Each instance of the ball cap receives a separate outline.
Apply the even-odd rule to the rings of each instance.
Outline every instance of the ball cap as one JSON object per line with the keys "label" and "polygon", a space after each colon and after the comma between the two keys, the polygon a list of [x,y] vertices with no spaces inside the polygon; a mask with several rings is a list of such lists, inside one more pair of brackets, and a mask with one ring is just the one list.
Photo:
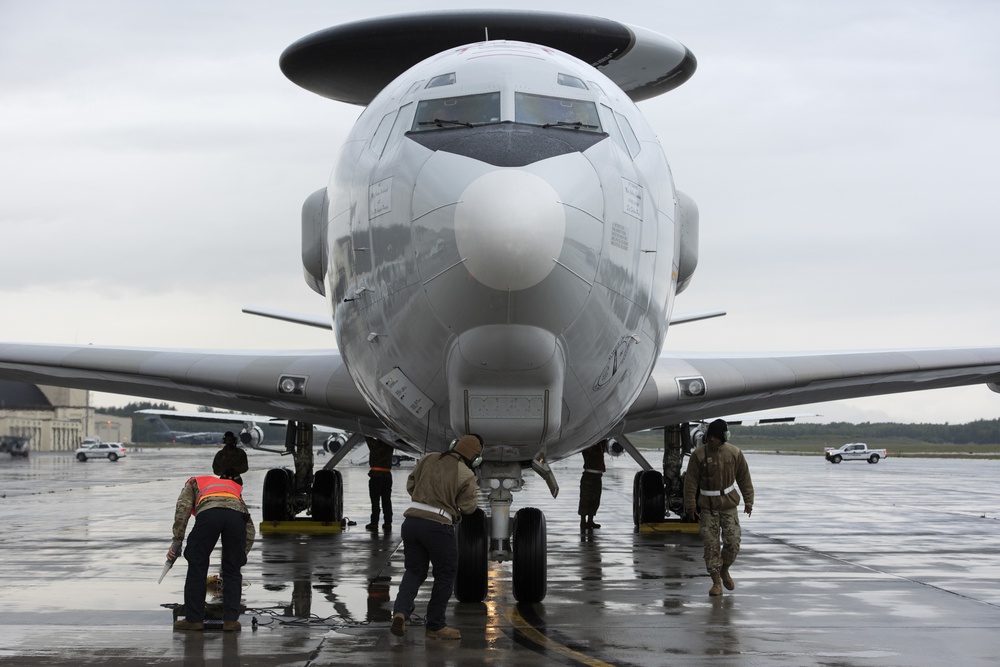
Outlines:
{"label": "ball cap", "polygon": [[721,419],[717,419],[710,424],[707,430],[706,435],[710,437],[713,436],[721,440],[725,440],[725,433],[729,430],[727,422]]}
{"label": "ball cap", "polygon": [[475,436],[467,435],[459,439],[453,450],[469,461],[473,460],[482,453],[483,448],[479,440]]}

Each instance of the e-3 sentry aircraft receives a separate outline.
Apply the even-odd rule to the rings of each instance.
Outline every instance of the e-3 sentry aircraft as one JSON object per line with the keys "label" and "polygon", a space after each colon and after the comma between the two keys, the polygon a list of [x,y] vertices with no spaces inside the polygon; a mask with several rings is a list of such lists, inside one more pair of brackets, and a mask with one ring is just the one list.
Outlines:
{"label": "e-3 sentry aircraft", "polygon": [[[291,45],[280,58],[281,70],[296,84],[328,98],[366,107],[340,151],[330,184],[307,198],[302,211],[302,256],[305,280],[332,307],[332,321],[267,310],[261,314],[334,330],[338,350],[249,352],[0,344],[0,377],[220,407],[295,421],[289,433],[306,446],[313,423],[385,440],[416,454],[445,450],[458,435],[475,432],[487,441],[480,479],[489,510],[461,523],[458,599],[483,600],[489,560],[511,559],[515,597],[527,603],[543,599],[546,591],[545,521],[541,510],[525,507],[509,518],[513,499],[529,467],[559,490],[549,465],[597,441],[652,427],[666,427],[668,452],[682,448],[688,422],[726,414],[906,391],[1000,382],[1000,347],[776,356],[687,357],[662,353],[669,326],[706,315],[674,316],[675,297],[691,282],[698,259],[698,212],[693,201],[676,189],[662,148],[635,103],[682,85],[695,72],[696,58],[680,43],[641,28],[593,17],[522,11],[460,11],[413,14],[348,23],[312,34]],[[284,518],[308,506],[314,518],[339,519],[340,474],[327,463],[306,489],[278,468],[267,473],[262,502],[265,518]],[[635,485],[637,519],[654,520],[677,502],[679,462],[661,473],[645,462]]]}

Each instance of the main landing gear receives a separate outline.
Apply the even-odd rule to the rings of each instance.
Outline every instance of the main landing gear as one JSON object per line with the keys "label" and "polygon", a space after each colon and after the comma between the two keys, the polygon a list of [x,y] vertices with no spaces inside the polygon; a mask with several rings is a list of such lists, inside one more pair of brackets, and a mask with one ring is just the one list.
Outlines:
{"label": "main landing gear", "polygon": [[[313,425],[302,422],[289,422],[286,432],[285,453],[293,456],[295,471],[284,468],[275,468],[268,471],[264,478],[262,504],[264,522],[290,521],[303,511],[311,515],[312,521],[328,524],[341,522],[343,518],[343,482],[341,472],[332,467],[343,457],[333,457],[322,470],[313,473]],[[355,435],[353,440],[363,436]]]}
{"label": "main landing gear", "polygon": [[[486,597],[488,585],[488,561],[512,561],[513,592],[516,600],[525,603],[541,602],[547,594],[547,543],[545,517],[539,509],[529,507],[518,510],[511,522],[509,514],[513,493],[523,486],[520,464],[516,463],[486,462],[481,467],[480,486],[488,489],[489,517],[480,509],[463,519],[458,525],[459,560],[455,583],[455,596],[461,602],[482,602]],[[531,466],[545,478],[554,496],[558,493],[558,487],[547,465],[540,461],[534,461]]]}
{"label": "main landing gear", "polygon": [[639,453],[625,435],[616,435],[616,444],[630,454],[643,469],[636,473],[633,483],[633,522],[637,529],[643,524],[662,524],[670,514],[683,518],[683,488],[684,484],[683,465],[684,457],[692,452],[694,440],[690,423],[683,423],[664,427],[664,440],[663,473],[657,470]]}

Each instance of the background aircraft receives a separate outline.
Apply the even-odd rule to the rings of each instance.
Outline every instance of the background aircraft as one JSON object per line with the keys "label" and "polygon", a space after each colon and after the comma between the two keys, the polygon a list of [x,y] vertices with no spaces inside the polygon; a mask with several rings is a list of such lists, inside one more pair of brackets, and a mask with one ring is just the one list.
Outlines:
{"label": "background aircraft", "polygon": [[153,425],[155,436],[165,441],[186,444],[222,444],[222,439],[225,431],[212,431],[196,432],[172,430],[163,420],[160,415],[151,415],[145,418]]}
{"label": "background aircraft", "polygon": [[[306,447],[312,424],[324,424],[388,441],[415,453],[442,449],[459,433],[476,429],[488,442],[483,482],[490,491],[490,517],[462,523],[460,599],[475,599],[485,593],[486,558],[513,559],[515,596],[533,602],[545,597],[545,517],[536,509],[521,510],[511,532],[507,513],[528,466],[559,491],[547,461],[574,454],[593,441],[655,426],[672,426],[670,448],[682,448],[686,423],[712,416],[844,398],[971,384],[995,384],[1000,376],[998,348],[799,355],[660,355],[676,297],[690,282],[698,261],[698,215],[693,201],[676,190],[656,135],[633,104],[682,84],[695,72],[694,56],[679,43],[640,28],[589,17],[460,12],[448,16],[424,14],[342,26],[299,41],[282,56],[282,70],[303,87],[346,102],[369,105],[351,132],[330,185],[307,200],[303,210],[303,261],[307,284],[330,301],[340,352],[226,352],[118,349],[93,346],[0,345],[0,372],[6,377],[265,413],[292,420],[296,445]],[[309,490],[271,470],[264,483],[264,518],[282,518],[298,508],[290,499],[311,491],[313,516],[336,519],[340,478],[329,467],[317,473]],[[664,479],[646,462],[636,487],[639,520],[651,520],[664,511]]]}

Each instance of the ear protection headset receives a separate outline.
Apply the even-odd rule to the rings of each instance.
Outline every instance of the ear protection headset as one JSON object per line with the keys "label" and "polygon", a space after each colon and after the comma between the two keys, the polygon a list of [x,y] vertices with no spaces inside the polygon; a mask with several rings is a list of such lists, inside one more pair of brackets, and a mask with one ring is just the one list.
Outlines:
{"label": "ear protection headset", "polygon": [[[469,462],[470,467],[474,469],[480,466],[483,460],[482,454],[480,453]],[[454,451],[459,439],[453,439],[449,446],[449,451]],[[478,439],[481,445],[484,444],[481,437],[474,434],[469,434]]]}

